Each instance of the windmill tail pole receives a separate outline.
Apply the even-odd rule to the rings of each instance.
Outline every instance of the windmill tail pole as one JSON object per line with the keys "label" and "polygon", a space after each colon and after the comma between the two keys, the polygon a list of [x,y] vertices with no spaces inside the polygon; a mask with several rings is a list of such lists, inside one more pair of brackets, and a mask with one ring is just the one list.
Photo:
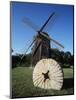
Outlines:
{"label": "windmill tail pole", "polygon": [[55,13],[54,11],[46,21],[42,27],[41,26],[40,32],[42,32],[42,31],[45,27],[49,21],[53,16]]}

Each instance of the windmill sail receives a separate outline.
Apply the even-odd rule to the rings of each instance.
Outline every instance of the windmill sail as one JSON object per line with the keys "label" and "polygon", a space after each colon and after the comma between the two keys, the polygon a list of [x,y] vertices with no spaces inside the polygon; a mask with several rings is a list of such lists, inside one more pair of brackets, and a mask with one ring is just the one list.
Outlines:
{"label": "windmill sail", "polygon": [[40,31],[41,33],[49,21],[53,16],[55,13],[54,11],[47,20],[41,28]]}
{"label": "windmill sail", "polygon": [[31,28],[35,31],[37,31],[39,28],[39,26],[37,25],[28,18],[26,17],[25,16],[22,20],[22,22],[29,26]]}
{"label": "windmill sail", "polygon": [[21,60],[22,60],[29,49],[33,44],[35,41],[35,39],[34,39],[27,49],[24,54],[21,58]]}
{"label": "windmill sail", "polygon": [[64,46],[60,44],[60,43],[55,40],[51,38],[51,42],[52,41],[61,47],[64,48]]}

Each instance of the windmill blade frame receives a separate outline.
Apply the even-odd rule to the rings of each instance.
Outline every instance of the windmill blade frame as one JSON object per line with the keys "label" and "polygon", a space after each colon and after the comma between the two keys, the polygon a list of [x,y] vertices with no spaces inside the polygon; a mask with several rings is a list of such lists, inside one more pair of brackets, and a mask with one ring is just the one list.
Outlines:
{"label": "windmill blade frame", "polygon": [[22,20],[22,22],[29,26],[31,28],[35,31],[37,31],[39,28],[39,26],[35,24],[35,23],[31,21],[32,20],[26,17],[25,16]]}
{"label": "windmill blade frame", "polygon": [[50,39],[51,41],[63,48],[64,48],[64,46],[60,44],[60,43],[55,40],[51,38]]}
{"label": "windmill blade frame", "polygon": [[33,56],[36,54],[37,50],[41,44],[41,40],[40,42],[36,48],[34,52]]}
{"label": "windmill blade frame", "polygon": [[54,11],[46,21],[42,27],[41,27],[40,31],[41,33],[49,21],[53,16],[55,13]]}
{"label": "windmill blade frame", "polygon": [[63,48],[65,47],[57,41],[49,37],[41,32],[39,33],[42,35],[56,44]]}
{"label": "windmill blade frame", "polygon": [[35,39],[34,39],[27,49],[24,54],[21,58],[21,61],[23,59],[29,49],[33,44],[35,41]]}

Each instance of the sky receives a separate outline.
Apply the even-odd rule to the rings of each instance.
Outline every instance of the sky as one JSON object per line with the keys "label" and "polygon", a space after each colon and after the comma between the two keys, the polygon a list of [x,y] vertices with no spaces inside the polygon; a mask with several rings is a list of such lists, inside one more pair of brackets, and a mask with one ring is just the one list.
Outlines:
{"label": "sky", "polygon": [[[52,38],[62,44],[64,47],[63,51],[65,52],[70,51],[73,55],[73,5],[66,5],[50,4],[44,4],[34,3],[18,2],[11,2],[11,33],[12,43],[12,47],[15,53],[24,53],[32,41],[33,40],[33,36],[37,34],[37,32],[36,31],[38,31],[43,25],[48,18],[51,14],[53,12],[55,12],[54,16],[52,18],[46,26],[43,31],[47,32],[51,38]],[[27,18],[31,20],[33,23],[37,25],[37,26],[36,30],[35,30],[33,29],[25,23],[24,24],[23,19],[27,19]],[[30,50],[27,52],[30,52],[31,48]]]}

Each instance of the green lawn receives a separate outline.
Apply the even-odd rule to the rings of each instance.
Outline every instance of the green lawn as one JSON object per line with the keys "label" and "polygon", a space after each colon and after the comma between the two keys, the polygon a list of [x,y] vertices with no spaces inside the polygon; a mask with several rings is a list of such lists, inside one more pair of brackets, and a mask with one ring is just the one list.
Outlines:
{"label": "green lawn", "polygon": [[32,78],[32,74],[33,70],[32,68],[24,67],[16,67],[18,68],[14,68],[12,71],[12,96],[13,98],[18,97],[25,97],[40,96],[46,96],[61,95],[70,94],[74,94],[73,85],[73,69],[69,68],[67,68],[63,69],[64,75],[64,84],[62,90],[56,91],[58,90],[46,90],[38,88],[33,86]]}

